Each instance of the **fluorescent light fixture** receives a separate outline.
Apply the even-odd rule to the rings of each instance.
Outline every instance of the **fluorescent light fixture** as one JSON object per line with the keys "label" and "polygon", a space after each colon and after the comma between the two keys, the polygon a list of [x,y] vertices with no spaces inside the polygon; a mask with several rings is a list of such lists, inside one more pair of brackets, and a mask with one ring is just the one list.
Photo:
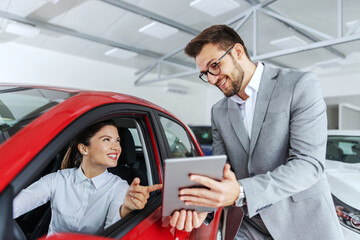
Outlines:
{"label": "fluorescent light fixture", "polygon": [[3,21],[2,26],[3,31],[9,33],[20,36],[29,38],[33,38],[40,33],[40,29],[33,26],[29,24],[22,23],[14,21],[6,20],[7,21]]}
{"label": "fluorescent light fixture", "polygon": [[163,39],[172,35],[178,32],[178,29],[174,28],[158,22],[157,22],[154,21],[149,24],[139,29],[140,30],[138,31],[143,33],[159,39]]}
{"label": "fluorescent light fixture", "polygon": [[345,24],[349,30],[352,30],[355,25],[357,25],[356,29],[351,33],[354,34],[360,34],[360,20],[358,19],[359,20],[355,20],[347,22]]}
{"label": "fluorescent light fixture", "polygon": [[194,8],[205,13],[214,17],[215,17],[222,14],[232,10],[240,6],[239,3],[236,2],[232,0],[195,0],[190,3],[189,6]]}
{"label": "fluorescent light fixture", "polygon": [[118,48],[113,48],[105,53],[106,56],[108,56],[123,60],[126,60],[134,57],[138,55],[137,53],[130,51]]}
{"label": "fluorescent light fixture", "polygon": [[335,69],[340,68],[343,64],[336,59],[332,59],[330,60],[324,61],[315,63],[315,65],[324,69]]}
{"label": "fluorescent light fixture", "polygon": [[44,0],[53,4],[55,4],[60,1],[58,0]]}
{"label": "fluorescent light fixture", "polygon": [[281,49],[285,49],[297,47],[303,46],[307,44],[305,41],[295,36],[292,36],[283,38],[279,39],[273,40],[269,43]]}
{"label": "fluorescent light fixture", "polygon": [[164,90],[167,92],[170,92],[180,94],[187,94],[189,91],[189,87],[177,84],[169,83],[168,83],[165,88]]}

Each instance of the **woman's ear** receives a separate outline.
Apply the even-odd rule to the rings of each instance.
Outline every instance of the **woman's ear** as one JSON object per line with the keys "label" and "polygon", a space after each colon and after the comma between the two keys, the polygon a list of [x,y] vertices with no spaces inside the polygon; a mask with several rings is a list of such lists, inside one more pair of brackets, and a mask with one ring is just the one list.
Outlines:
{"label": "woman's ear", "polygon": [[78,145],[78,149],[81,154],[86,156],[88,153],[87,152],[87,148],[84,144],[80,143]]}

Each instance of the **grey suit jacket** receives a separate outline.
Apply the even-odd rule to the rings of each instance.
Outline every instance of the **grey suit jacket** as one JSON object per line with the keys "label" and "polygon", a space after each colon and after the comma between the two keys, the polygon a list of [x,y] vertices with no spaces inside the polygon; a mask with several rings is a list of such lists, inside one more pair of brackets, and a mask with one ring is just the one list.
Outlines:
{"label": "grey suit jacket", "polygon": [[250,141],[244,126],[239,107],[235,102],[228,98],[223,99],[212,107],[213,150],[214,154],[226,154],[237,178],[243,186],[245,192],[249,217],[259,214],[270,233],[275,240],[341,240],[343,237],[337,217],[324,171],[327,131],[326,106],[323,99],[319,82],[314,74],[285,69],[275,69],[265,65],[256,102],[251,137]]}

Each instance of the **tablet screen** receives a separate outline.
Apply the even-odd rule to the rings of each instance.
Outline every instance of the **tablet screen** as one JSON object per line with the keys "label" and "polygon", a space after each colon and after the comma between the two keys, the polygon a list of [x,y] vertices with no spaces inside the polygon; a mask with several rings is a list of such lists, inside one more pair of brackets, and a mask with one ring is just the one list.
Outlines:
{"label": "tablet screen", "polygon": [[196,174],[206,176],[220,181],[222,179],[223,169],[226,162],[226,155],[219,155],[215,156],[208,156],[184,158],[165,159],[164,180],[164,185],[162,209],[162,216],[171,216],[174,211],[184,209],[191,210],[195,210],[198,212],[210,212],[215,209],[210,207],[190,206],[185,206],[183,201],[179,201],[179,190],[183,188],[196,187],[205,187],[189,180],[189,174]]}

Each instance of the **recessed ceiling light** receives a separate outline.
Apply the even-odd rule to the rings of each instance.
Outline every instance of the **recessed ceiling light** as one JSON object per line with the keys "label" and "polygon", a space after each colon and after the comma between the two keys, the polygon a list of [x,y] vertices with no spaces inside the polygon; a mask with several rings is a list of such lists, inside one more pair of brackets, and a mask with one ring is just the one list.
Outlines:
{"label": "recessed ceiling light", "polygon": [[214,17],[215,17],[224,13],[232,10],[240,6],[239,3],[236,2],[232,0],[194,0],[196,1],[192,1],[189,5],[194,8],[205,13]]}
{"label": "recessed ceiling light", "polygon": [[139,32],[155,37],[159,39],[163,39],[178,32],[178,29],[174,28],[158,22],[157,22],[154,21],[149,24],[139,29]]}
{"label": "recessed ceiling light", "polygon": [[345,24],[350,31],[356,24],[357,26],[357,28],[356,28],[354,32],[353,30],[353,34],[360,34],[360,20],[354,20],[352,21],[346,22]]}
{"label": "recessed ceiling light", "polygon": [[138,55],[137,53],[130,51],[118,48],[113,48],[105,53],[106,56],[110,56],[119,59],[124,60],[132,58]]}
{"label": "recessed ceiling light", "polygon": [[14,21],[6,20],[4,20],[1,26],[4,32],[11,33],[9,34],[14,34],[20,36],[29,38],[33,38],[40,33],[40,29],[32,25],[18,22]]}
{"label": "recessed ceiling light", "polygon": [[273,40],[269,43],[281,49],[286,49],[296,47],[303,46],[307,44],[304,40],[301,39],[296,36],[292,36],[283,38],[279,39]]}

